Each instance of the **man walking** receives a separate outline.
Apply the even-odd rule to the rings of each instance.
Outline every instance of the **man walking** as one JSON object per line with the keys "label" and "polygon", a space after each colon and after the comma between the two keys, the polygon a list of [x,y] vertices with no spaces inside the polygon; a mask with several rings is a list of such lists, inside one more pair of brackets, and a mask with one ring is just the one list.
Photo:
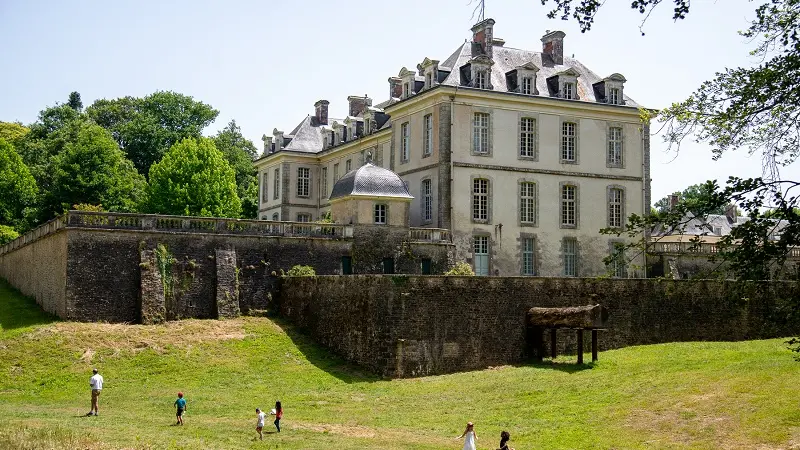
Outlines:
{"label": "man walking", "polygon": [[93,371],[93,375],[90,379],[89,383],[92,391],[91,400],[91,410],[87,414],[87,416],[98,416],[98,399],[101,391],[103,387],[103,377],[99,374],[96,368]]}

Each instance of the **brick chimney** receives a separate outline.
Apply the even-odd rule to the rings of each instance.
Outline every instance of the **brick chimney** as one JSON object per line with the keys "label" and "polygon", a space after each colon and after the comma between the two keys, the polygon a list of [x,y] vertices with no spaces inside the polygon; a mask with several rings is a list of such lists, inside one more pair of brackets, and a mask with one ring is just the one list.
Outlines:
{"label": "brick chimney", "polygon": [[492,49],[494,41],[493,34],[493,26],[496,22],[491,18],[482,21],[474,25],[471,29],[473,33],[472,48],[472,56],[474,57],[483,54],[492,59]]}
{"label": "brick chimney", "polygon": [[368,107],[372,106],[372,100],[366,95],[362,96],[348,96],[347,100],[349,104],[349,114],[347,115],[354,117],[359,115]]}
{"label": "brick chimney", "polygon": [[727,204],[725,211],[725,215],[730,224],[735,224],[737,220],[737,206],[734,204],[729,204],[728,206]]}
{"label": "brick chimney", "polygon": [[679,195],[677,194],[670,194],[669,197],[669,207],[671,211],[673,209],[678,205],[679,201]]}
{"label": "brick chimney", "polygon": [[541,39],[542,43],[542,51],[543,55],[549,55],[553,63],[559,65],[563,65],[564,61],[563,54],[563,40],[565,36],[565,33],[561,31],[554,31],[550,32],[549,29]]}
{"label": "brick chimney", "polygon": [[315,110],[315,115],[317,124],[324,125],[328,125],[328,107],[330,102],[326,100],[319,100],[314,104]]}
{"label": "brick chimney", "polygon": [[401,98],[402,94],[402,79],[397,77],[389,77],[388,81],[390,85],[390,98]]}

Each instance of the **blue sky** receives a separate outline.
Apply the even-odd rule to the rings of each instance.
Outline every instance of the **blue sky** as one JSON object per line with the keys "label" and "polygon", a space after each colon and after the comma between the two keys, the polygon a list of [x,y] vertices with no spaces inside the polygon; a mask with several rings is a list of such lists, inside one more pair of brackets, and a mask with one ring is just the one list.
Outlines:
{"label": "blue sky", "polygon": [[[378,102],[388,98],[388,79],[405,66],[413,70],[426,57],[443,60],[470,36],[472,8],[468,0],[407,0],[387,6],[377,3],[314,1],[112,1],[0,1],[0,42],[5,43],[0,74],[0,120],[30,123],[45,106],[65,101],[70,91],[79,91],[86,106],[99,98],[146,95],[157,90],[172,90],[190,95],[221,110],[219,117],[206,133],[211,134],[234,118],[247,136],[261,149],[261,136],[276,127],[287,132],[312,111],[315,100],[331,100],[331,117],[346,115],[346,96],[367,94]],[[747,54],[752,46],[736,32],[745,28],[757,5],[744,0],[693,2],[688,19],[676,23],[671,20],[671,5],[665,2],[644,25],[645,37],[638,31],[642,16],[628,7],[628,1],[606,2],[592,30],[582,35],[573,21],[549,20],[539,0],[487,0],[486,16],[496,19],[495,36],[504,39],[509,47],[541,50],[540,38],[548,29],[565,31],[564,54],[573,55],[602,77],[618,71],[627,78],[626,94],[647,107],[661,108],[687,96],[702,82],[725,68],[758,63]],[[652,141],[653,200],[688,185],[710,179],[725,180],[729,175],[752,176],[760,175],[760,156],[747,157],[744,149],[713,163],[708,146],[686,143],[679,154],[669,153],[658,136]],[[798,179],[800,168],[791,166],[782,170],[783,177]]]}

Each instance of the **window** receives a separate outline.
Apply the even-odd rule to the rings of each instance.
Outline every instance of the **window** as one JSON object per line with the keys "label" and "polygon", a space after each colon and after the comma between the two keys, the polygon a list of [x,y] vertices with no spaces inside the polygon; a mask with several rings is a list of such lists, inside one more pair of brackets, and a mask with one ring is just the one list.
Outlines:
{"label": "window", "polygon": [[565,82],[563,85],[563,98],[568,99],[575,99],[575,84],[571,82]]}
{"label": "window", "polygon": [[564,238],[562,243],[563,247],[563,253],[564,275],[567,276],[577,276],[577,240],[573,238]]}
{"label": "window", "polygon": [[521,242],[522,246],[522,275],[526,275],[530,276],[535,275],[534,266],[534,249],[535,243],[533,238],[522,238]]}
{"label": "window", "polygon": [[265,203],[268,201],[268,173],[264,173],[262,176],[262,202]]}
{"label": "window", "polygon": [[620,100],[621,100],[621,96],[620,89],[618,88],[610,88],[609,90],[609,94],[608,103],[618,105],[618,104],[622,104]]}
{"label": "window", "polygon": [[310,194],[310,168],[304,168],[300,167],[302,168],[298,168],[297,191],[297,196],[302,197],[308,197]]}
{"label": "window", "polygon": [[533,88],[533,78],[531,77],[522,77],[521,93],[527,95],[532,95],[534,91]]}
{"label": "window", "polygon": [[278,200],[280,193],[280,170],[281,169],[277,168],[274,171],[274,181],[273,179],[274,187],[273,198]]}
{"label": "window", "polygon": [[321,197],[326,198],[328,198],[328,187],[327,170],[326,166],[321,169]]}
{"label": "window", "polygon": [[273,222],[274,221],[278,221],[279,219],[279,213],[274,213],[272,217]]}
{"label": "window", "polygon": [[421,189],[422,195],[422,218],[424,222],[432,222],[432,184],[430,179],[426,179],[422,181],[422,185]]}
{"label": "window", "polygon": [[349,173],[351,170],[351,161],[349,158],[345,163],[345,169],[346,173]]}
{"label": "window", "polygon": [[482,276],[489,276],[489,236],[474,236],[473,247],[473,254],[475,275]]}
{"label": "window", "polygon": [[430,72],[426,73],[426,79],[425,86],[426,88],[430,88],[433,87],[432,78],[432,74],[433,73]]}
{"label": "window", "polygon": [[574,227],[577,225],[576,208],[576,193],[577,189],[576,186],[570,185],[563,185],[561,189],[561,226]]}
{"label": "window", "polygon": [[489,186],[489,180],[478,178],[473,180],[473,220],[480,221],[488,221],[488,208]]}
{"label": "window", "polygon": [[520,119],[520,157],[532,158],[535,157],[535,134],[536,122],[534,118],[529,118],[525,117]]}
{"label": "window", "polygon": [[409,156],[410,150],[409,148],[410,144],[409,123],[407,122],[402,124],[401,125],[401,161],[409,161]]}
{"label": "window", "polygon": [[572,162],[576,162],[576,124],[572,122],[562,122],[561,161]]}
{"label": "window", "polygon": [[535,201],[536,197],[535,193],[536,189],[536,184],[532,182],[522,182],[520,185],[520,220],[522,223],[535,224],[536,220],[536,206]]}
{"label": "window", "polygon": [[488,89],[488,72],[484,70],[480,70],[476,72],[475,87],[482,89]]}
{"label": "window", "polygon": [[339,178],[339,165],[337,162],[333,167],[333,182],[335,183]]}
{"label": "window", "polygon": [[613,276],[619,278],[627,278],[627,263],[625,255],[625,245],[619,241],[612,244],[611,253],[611,271]]}
{"label": "window", "polygon": [[403,94],[404,98],[408,98],[410,94],[409,85],[409,83],[404,83],[403,86]]}
{"label": "window", "polygon": [[607,163],[612,166],[622,166],[622,127],[610,127],[609,130],[608,153],[607,157],[608,157]]}
{"label": "window", "polygon": [[623,189],[617,188],[609,188],[608,203],[608,227],[621,228],[623,225],[623,211],[624,193]]}
{"label": "window", "polygon": [[387,216],[387,206],[384,204],[376,204],[374,208],[374,218],[375,224],[386,224]]}
{"label": "window", "polygon": [[393,274],[395,273],[394,264],[394,259],[392,258],[384,258],[382,262],[383,269],[383,273],[386,274]]}
{"label": "window", "polygon": [[364,135],[368,135],[372,133],[371,126],[372,128],[371,119],[369,118],[364,118],[364,126],[363,133]]}
{"label": "window", "polygon": [[476,112],[474,113],[473,128],[473,148],[474,153],[483,154],[489,154],[489,113]]}
{"label": "window", "polygon": [[296,221],[299,222],[311,222],[311,214],[305,213],[298,213],[296,217]]}
{"label": "window", "polygon": [[433,141],[432,130],[432,114],[428,114],[424,116],[424,131],[423,156],[429,156],[432,152]]}

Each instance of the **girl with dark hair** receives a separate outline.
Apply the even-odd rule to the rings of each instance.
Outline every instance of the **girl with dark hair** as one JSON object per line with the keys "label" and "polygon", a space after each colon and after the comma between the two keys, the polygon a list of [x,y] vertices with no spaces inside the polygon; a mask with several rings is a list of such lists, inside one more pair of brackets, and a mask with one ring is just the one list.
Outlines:
{"label": "girl with dark hair", "polygon": [[507,431],[503,431],[502,430],[501,435],[500,445],[498,450],[513,450],[515,449],[509,447],[507,443],[510,439],[510,435]]}
{"label": "girl with dark hair", "polygon": [[275,407],[271,412],[271,414],[276,416],[276,418],[274,422],[275,427],[276,425],[277,432],[280,432],[280,421],[283,415],[282,406],[280,401],[276,401]]}

